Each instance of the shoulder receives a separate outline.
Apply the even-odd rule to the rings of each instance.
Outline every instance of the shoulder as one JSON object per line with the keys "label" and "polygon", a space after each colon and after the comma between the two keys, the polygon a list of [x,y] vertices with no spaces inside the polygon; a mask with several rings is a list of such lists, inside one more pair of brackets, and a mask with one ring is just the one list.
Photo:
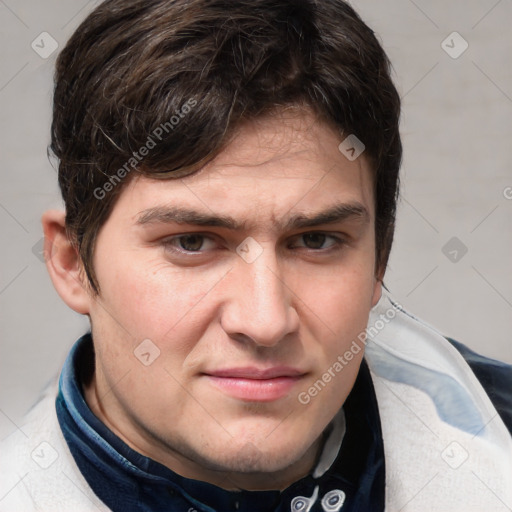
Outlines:
{"label": "shoulder", "polygon": [[456,348],[468,364],[486,392],[503,421],[512,435],[512,365],[483,356],[473,351],[461,343],[450,338],[446,339]]}
{"label": "shoulder", "polygon": [[22,424],[11,434],[0,442],[0,512],[10,512],[14,511],[29,512],[37,510],[57,512],[69,512],[69,510],[84,512],[90,510],[92,505],[99,510],[107,510],[94,495],[78,470],[61,432],[55,410],[55,401],[57,393],[57,384],[53,383],[44,393],[40,400],[27,414]]}
{"label": "shoulder", "polygon": [[47,430],[44,424],[50,416],[48,412],[50,395],[55,393],[55,385],[47,389],[41,398],[25,417],[23,423],[19,426],[7,437],[0,442],[0,454],[2,461],[0,472],[0,493],[2,497],[0,504],[0,511],[15,510],[22,510],[27,511],[37,509],[26,487],[26,483],[42,464],[48,463],[54,455],[49,449],[47,445],[34,442],[36,432],[43,432]]}

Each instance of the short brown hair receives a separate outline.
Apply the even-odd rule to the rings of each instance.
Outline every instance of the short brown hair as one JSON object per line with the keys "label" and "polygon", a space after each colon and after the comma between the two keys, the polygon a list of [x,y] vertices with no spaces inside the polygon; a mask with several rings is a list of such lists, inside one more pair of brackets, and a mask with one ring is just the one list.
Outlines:
{"label": "short brown hair", "polygon": [[354,134],[362,141],[373,168],[376,215],[376,260],[378,269],[385,270],[392,243],[402,148],[399,133],[400,99],[390,77],[390,66],[387,56],[372,31],[346,2],[336,0],[105,0],[83,21],[60,54],[56,66],[51,150],[59,160],[59,183],[65,203],[67,232],[76,245],[93,291],[100,292],[92,263],[96,237],[129,177],[136,172],[155,178],[167,179],[192,173],[218,154],[242,122],[290,105],[308,106],[318,116],[347,135]]}

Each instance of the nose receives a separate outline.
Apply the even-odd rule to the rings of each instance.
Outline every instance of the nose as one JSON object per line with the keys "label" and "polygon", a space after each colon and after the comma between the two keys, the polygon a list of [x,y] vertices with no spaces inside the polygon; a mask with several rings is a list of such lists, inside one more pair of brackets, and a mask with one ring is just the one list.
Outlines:
{"label": "nose", "polygon": [[227,295],[221,315],[221,324],[223,329],[231,338],[239,340],[249,340],[258,346],[273,347],[286,337],[298,330],[299,324],[299,318],[294,305],[294,296],[283,275],[278,269],[275,258],[266,251],[255,261],[250,263],[240,260],[231,271],[228,286]]}

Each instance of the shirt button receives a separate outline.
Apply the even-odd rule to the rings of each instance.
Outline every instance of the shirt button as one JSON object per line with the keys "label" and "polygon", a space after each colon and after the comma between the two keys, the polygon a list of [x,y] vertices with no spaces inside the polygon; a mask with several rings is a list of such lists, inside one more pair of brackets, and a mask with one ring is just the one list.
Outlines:
{"label": "shirt button", "polygon": [[327,492],[322,499],[321,503],[322,507],[325,512],[338,512],[342,507],[344,503],[346,496],[344,492],[338,489]]}
{"label": "shirt button", "polygon": [[306,508],[309,504],[309,500],[306,499],[301,497],[297,497],[292,500],[292,501],[291,505],[292,511],[296,511],[298,512],[306,510]]}

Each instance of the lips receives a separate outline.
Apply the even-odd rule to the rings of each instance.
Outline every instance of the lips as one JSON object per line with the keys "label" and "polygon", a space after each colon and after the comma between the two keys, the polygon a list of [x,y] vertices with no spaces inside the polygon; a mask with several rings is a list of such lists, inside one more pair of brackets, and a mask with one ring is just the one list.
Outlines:
{"label": "lips", "polygon": [[287,396],[300,379],[304,377],[305,373],[297,369],[289,367],[278,366],[264,369],[252,367],[221,369],[204,373],[211,384],[225,394],[237,399],[245,401],[262,402],[271,402]]}

